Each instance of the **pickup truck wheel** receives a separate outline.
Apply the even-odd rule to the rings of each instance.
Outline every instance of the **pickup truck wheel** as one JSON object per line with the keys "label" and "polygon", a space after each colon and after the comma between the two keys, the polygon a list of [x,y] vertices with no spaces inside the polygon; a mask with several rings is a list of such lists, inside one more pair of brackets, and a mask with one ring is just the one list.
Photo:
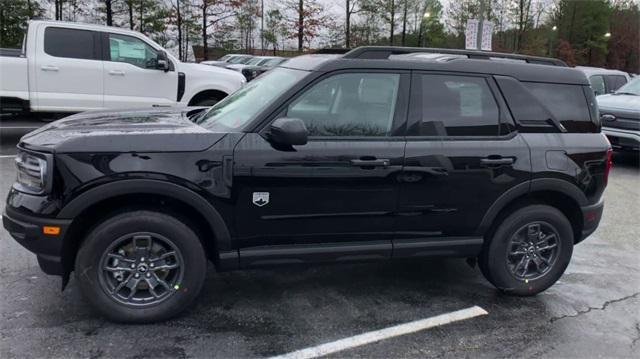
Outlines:
{"label": "pickup truck wheel", "polygon": [[563,274],[571,258],[573,247],[573,231],[570,223],[562,212],[552,207],[544,205],[532,205],[520,209],[505,218],[499,226],[480,256],[479,265],[485,277],[495,286],[505,293],[523,296],[534,295],[543,291],[555,283]]}
{"label": "pickup truck wheel", "polygon": [[211,95],[211,96],[194,101],[193,106],[198,106],[209,107],[214,105],[222,99],[223,98],[218,95]]}
{"label": "pickup truck wheel", "polygon": [[176,218],[166,214],[143,210],[122,213],[114,216],[99,224],[87,237],[77,255],[75,267],[76,278],[83,293],[90,303],[104,316],[117,322],[144,323],[165,320],[176,315],[187,307],[197,296],[201,289],[206,273],[206,259],[204,250],[198,237],[185,223]]}

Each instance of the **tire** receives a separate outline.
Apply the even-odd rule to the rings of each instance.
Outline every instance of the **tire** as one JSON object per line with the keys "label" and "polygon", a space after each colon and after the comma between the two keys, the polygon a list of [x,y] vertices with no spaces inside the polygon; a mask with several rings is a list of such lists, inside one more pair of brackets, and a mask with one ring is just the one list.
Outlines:
{"label": "tire", "polygon": [[545,290],[555,283],[562,275],[566,269],[571,259],[574,241],[572,226],[566,217],[558,209],[545,205],[531,205],[517,210],[502,221],[484,248],[479,258],[479,266],[486,279],[504,293],[520,296],[530,296],[535,295]]}
{"label": "tire", "polygon": [[193,106],[209,107],[214,105],[221,100],[223,99],[216,96],[214,96],[212,97],[201,99],[196,102],[194,102]]}
{"label": "tire", "polygon": [[75,274],[82,292],[93,307],[104,316],[112,321],[131,323],[148,323],[166,320],[180,313],[190,305],[200,292],[205,278],[207,267],[205,252],[197,234],[182,221],[175,217],[162,213],[145,210],[137,210],[116,214],[95,227],[86,238],[77,255],[75,265]]}

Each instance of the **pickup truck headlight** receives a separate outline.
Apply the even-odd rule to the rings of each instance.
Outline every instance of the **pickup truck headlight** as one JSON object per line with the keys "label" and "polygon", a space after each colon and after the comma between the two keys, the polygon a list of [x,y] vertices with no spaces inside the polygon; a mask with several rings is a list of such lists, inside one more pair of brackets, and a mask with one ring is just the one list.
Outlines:
{"label": "pickup truck headlight", "polygon": [[33,194],[41,194],[45,192],[49,183],[49,172],[50,168],[46,156],[40,157],[24,151],[19,151],[15,158],[15,162],[17,170],[17,179],[14,187],[20,191]]}

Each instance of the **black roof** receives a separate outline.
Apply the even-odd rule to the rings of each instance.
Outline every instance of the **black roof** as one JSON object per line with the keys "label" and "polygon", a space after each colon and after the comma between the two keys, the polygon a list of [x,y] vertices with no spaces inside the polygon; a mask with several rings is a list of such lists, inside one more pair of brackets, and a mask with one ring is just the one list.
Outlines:
{"label": "black roof", "polygon": [[[419,48],[387,47],[359,47],[343,55],[329,54],[316,54],[299,56],[291,59],[285,63],[283,67],[294,68],[304,70],[325,72],[343,69],[386,69],[451,72],[500,75],[513,77],[521,81],[542,82],[571,84],[590,85],[585,75],[581,71],[568,67],[561,60],[515,54],[447,49]],[[423,56],[419,54],[431,54]]]}

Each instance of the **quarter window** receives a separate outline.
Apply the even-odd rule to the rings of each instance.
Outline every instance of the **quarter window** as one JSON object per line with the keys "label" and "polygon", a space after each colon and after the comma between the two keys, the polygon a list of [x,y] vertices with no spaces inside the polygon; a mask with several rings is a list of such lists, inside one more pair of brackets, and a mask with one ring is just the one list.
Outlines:
{"label": "quarter window", "polygon": [[400,74],[378,73],[346,73],[335,75],[321,81],[304,93],[287,108],[287,116],[303,120],[311,136],[386,136],[390,135],[394,116],[400,79]]}
{"label": "quarter window", "polygon": [[577,85],[542,83],[525,82],[524,84],[538,101],[545,106],[556,119],[570,132],[592,132],[596,130],[594,122],[592,122],[589,107],[585,95],[581,86]]}
{"label": "quarter window", "polygon": [[109,34],[109,41],[110,59],[111,61],[128,63],[141,68],[157,68],[157,51],[143,41],[134,37],[116,34]]}
{"label": "quarter window", "polygon": [[499,132],[499,108],[486,80],[480,77],[454,76],[448,75],[418,75],[417,88],[414,87],[414,94],[412,108],[412,117],[419,120],[408,130],[408,135],[419,136],[497,136]]}
{"label": "quarter window", "polygon": [[52,27],[45,28],[44,45],[44,51],[49,55],[57,57],[95,60],[99,58],[94,33],[93,31]]}
{"label": "quarter window", "polygon": [[627,81],[626,77],[619,75],[607,75],[608,92],[610,93],[614,92],[624,85]]}

